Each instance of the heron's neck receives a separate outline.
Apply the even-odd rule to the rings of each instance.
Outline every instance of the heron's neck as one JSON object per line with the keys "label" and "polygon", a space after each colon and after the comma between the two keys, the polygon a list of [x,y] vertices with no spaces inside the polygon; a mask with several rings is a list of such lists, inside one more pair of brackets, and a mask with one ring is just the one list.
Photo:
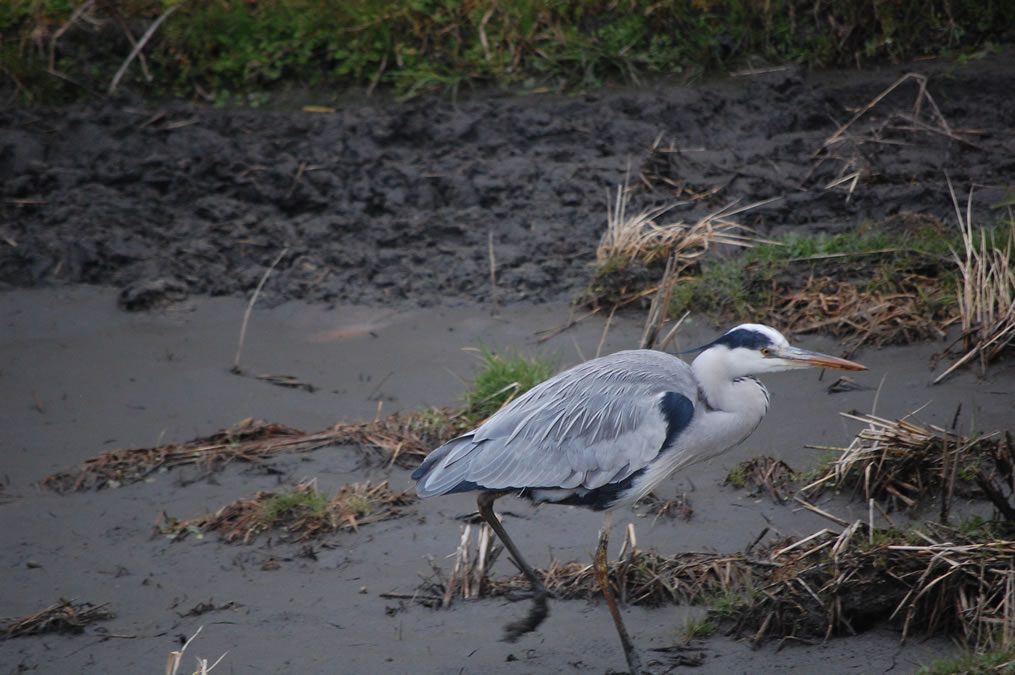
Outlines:
{"label": "heron's neck", "polygon": [[706,351],[693,361],[692,366],[700,388],[705,397],[710,408],[717,411],[732,413],[742,420],[751,433],[767,412],[769,401],[768,391],[759,380],[748,376],[738,376],[724,368],[722,362]]}

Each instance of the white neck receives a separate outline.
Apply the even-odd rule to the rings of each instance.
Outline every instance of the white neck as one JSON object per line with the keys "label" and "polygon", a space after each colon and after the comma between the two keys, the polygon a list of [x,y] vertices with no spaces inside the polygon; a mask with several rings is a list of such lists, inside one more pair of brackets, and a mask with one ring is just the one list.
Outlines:
{"label": "white neck", "polygon": [[721,352],[713,349],[704,352],[695,359],[691,366],[699,388],[708,403],[695,409],[694,419],[672,450],[660,454],[633,491],[625,496],[624,503],[633,502],[646,494],[674,471],[685,466],[710,459],[743,442],[756,428],[767,412],[768,393],[758,380],[740,373],[731,372],[727,369],[728,359],[721,358]]}
{"label": "white neck", "polygon": [[720,415],[712,422],[722,427],[720,435],[736,444],[745,439],[757,426],[767,413],[769,398],[767,391],[758,379],[729,371],[720,353],[714,350],[707,350],[698,356],[691,365],[702,392],[714,413],[729,413],[725,415]]}

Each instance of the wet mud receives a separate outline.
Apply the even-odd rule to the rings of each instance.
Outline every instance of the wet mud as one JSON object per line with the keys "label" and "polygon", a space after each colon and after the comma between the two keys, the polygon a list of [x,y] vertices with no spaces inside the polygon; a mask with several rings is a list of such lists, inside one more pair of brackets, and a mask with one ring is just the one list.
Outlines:
{"label": "wet mud", "polygon": [[[59,110],[15,109],[0,112],[0,197],[4,243],[0,244],[0,288],[85,283],[120,287],[125,309],[143,308],[187,294],[240,295],[251,292],[277,255],[287,250],[263,296],[268,303],[293,298],[335,303],[402,303],[422,306],[490,300],[490,250],[496,266],[496,291],[499,301],[570,299],[587,284],[596,245],[605,227],[608,195],[627,180],[640,187],[629,209],[681,201],[668,216],[690,222],[722,207],[774,200],[739,217],[762,234],[789,229],[836,231],[901,214],[914,213],[954,221],[946,174],[962,195],[975,186],[974,214],[992,220],[1015,180],[1014,74],[1002,54],[962,66],[928,62],[871,73],[808,74],[792,68],[695,86],[593,92],[584,96],[488,96],[456,102],[429,100],[398,105],[338,105],[333,113],[231,111],[124,99],[106,100]],[[928,76],[925,98],[915,78],[900,85],[836,138],[851,118],[908,71]]]}

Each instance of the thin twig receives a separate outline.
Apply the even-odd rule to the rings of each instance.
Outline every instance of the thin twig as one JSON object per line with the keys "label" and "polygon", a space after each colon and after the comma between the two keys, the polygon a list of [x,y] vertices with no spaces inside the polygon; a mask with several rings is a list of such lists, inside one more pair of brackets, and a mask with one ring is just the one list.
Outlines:
{"label": "thin twig", "polygon": [[107,94],[111,94],[115,91],[120,80],[122,78],[130,64],[138,55],[161,24],[178,9],[183,5],[178,4],[172,6],[156,19],[144,34],[134,47],[127,58],[116,73],[108,89]]}
{"label": "thin twig", "polygon": [[492,308],[492,314],[495,316],[499,314],[499,309],[497,293],[496,272],[496,264],[494,248],[494,231],[492,226],[488,233],[489,278],[490,276]]}
{"label": "thin twig", "polygon": [[602,331],[601,338],[596,351],[595,357],[599,358],[602,352],[606,339],[609,330],[618,305],[614,305],[609,315]]}
{"label": "thin twig", "polygon": [[233,365],[232,372],[241,372],[239,365],[249,319],[253,307],[267,279],[271,272],[288,251],[288,247],[285,247],[271,264],[262,277],[251,298],[245,311],[238,342],[238,346]]}

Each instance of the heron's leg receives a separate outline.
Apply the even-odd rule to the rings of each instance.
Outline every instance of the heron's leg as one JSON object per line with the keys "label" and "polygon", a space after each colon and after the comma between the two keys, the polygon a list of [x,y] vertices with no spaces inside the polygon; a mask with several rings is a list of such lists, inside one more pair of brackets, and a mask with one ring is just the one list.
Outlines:
{"label": "heron's leg", "polygon": [[508,550],[516,563],[531,584],[533,594],[533,604],[527,616],[509,624],[505,628],[505,641],[514,642],[522,635],[536,629],[548,615],[547,591],[542,581],[524,559],[499,520],[493,510],[493,502],[506,492],[480,492],[477,501],[479,513],[490,526],[500,539]]}
{"label": "heron's leg", "polygon": [[607,554],[609,534],[612,523],[612,512],[606,511],[602,529],[596,551],[594,562],[594,569],[600,586],[617,629],[628,665],[632,675],[642,675],[640,660],[628,634],[610,588],[607,563]]}

